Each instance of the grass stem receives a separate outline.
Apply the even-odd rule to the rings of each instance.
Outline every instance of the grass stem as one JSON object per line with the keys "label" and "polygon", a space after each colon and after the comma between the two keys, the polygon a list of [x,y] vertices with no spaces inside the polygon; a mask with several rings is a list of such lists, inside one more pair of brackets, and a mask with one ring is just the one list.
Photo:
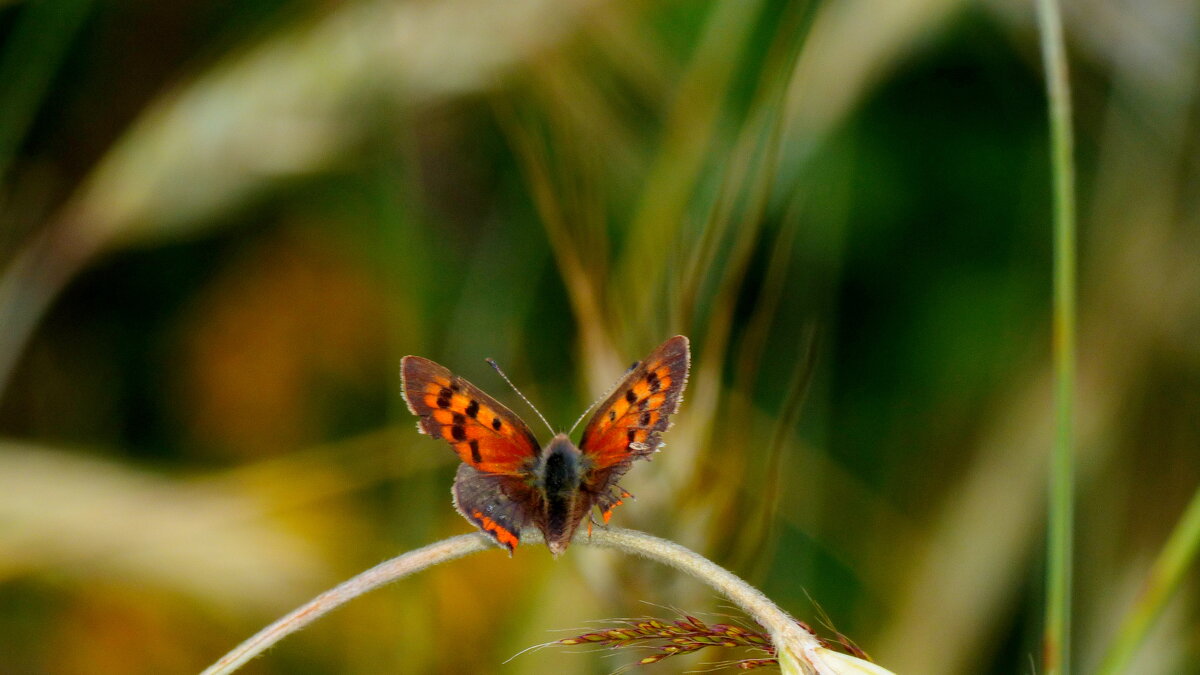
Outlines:
{"label": "grass stem", "polygon": [[[643,533],[619,528],[602,528],[576,537],[575,544],[589,544],[633,554],[674,567],[703,581],[729,598],[770,633],[784,675],[835,675],[853,673],[872,675],[890,675],[889,671],[871,663],[826,649],[816,637],[756,589],[735,575],[681,545]],[[491,541],[479,532],[450,538],[389,560],[358,575],[309,601],[273,623],[239,645],[203,672],[202,675],[225,675],[234,671],[288,635],[303,628],[330,611],[369,591],[437,564],[495,547]],[[528,530],[522,534],[522,543],[541,543],[540,535]]]}
{"label": "grass stem", "polygon": [[201,675],[222,675],[233,672],[288,635],[298,631],[330,611],[367,592],[440,563],[494,547],[490,540],[479,532],[453,537],[401,555],[367,570],[323,593],[279,619],[240,644],[204,671]]}
{"label": "grass stem", "polygon": [[1155,619],[1160,615],[1182,580],[1185,572],[1195,561],[1200,545],[1200,490],[1196,490],[1182,519],[1175,529],[1153,566],[1138,601],[1117,632],[1116,637],[1097,671],[1099,675],[1114,675],[1134,671],[1129,668],[1129,663],[1148,633]]}
{"label": "grass stem", "polygon": [[1045,625],[1042,644],[1043,670],[1047,675],[1065,675],[1070,672],[1070,639],[1074,472],[1074,393],[1076,356],[1075,295],[1076,289],[1074,164],[1071,101],[1060,9],[1057,0],[1038,0],[1037,5],[1047,86],[1051,137],[1054,208],[1053,368],[1055,376],[1055,440],[1050,466]]}

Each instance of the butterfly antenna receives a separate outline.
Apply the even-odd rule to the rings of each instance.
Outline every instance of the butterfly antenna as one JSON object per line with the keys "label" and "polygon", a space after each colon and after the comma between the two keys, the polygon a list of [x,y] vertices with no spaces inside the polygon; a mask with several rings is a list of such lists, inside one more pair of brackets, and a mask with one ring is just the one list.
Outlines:
{"label": "butterfly antenna", "polygon": [[586,408],[568,431],[566,435],[570,435],[587,414],[597,406],[602,401],[611,395],[627,375],[631,371],[640,364],[636,362],[627,369],[625,373],[612,384],[609,389]]}
{"label": "butterfly antenna", "polygon": [[495,369],[506,382],[535,413],[553,434],[556,433],[553,428],[539,410],[534,405],[513,383],[502,370],[495,360],[489,358],[484,359]]}

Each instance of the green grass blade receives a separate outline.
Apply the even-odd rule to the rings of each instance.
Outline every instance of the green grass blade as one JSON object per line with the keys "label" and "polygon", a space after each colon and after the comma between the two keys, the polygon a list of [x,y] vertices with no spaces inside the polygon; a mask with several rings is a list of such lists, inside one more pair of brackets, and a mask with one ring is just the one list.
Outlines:
{"label": "green grass blade", "polygon": [[1101,675],[1114,675],[1131,671],[1128,666],[1138,647],[1142,643],[1155,619],[1159,616],[1181,581],[1184,573],[1194,562],[1200,546],[1200,490],[1196,491],[1183,517],[1154,564],[1136,605],[1126,618],[1097,672]]}
{"label": "green grass blade", "polygon": [[1056,432],[1050,470],[1050,485],[1046,603],[1042,650],[1044,672],[1049,675],[1070,673],[1071,578],[1073,521],[1074,445],[1073,421],[1075,366],[1075,298],[1076,280],[1074,174],[1070,92],[1060,11],[1057,0],[1040,0],[1037,4],[1048,96],[1051,137],[1054,205],[1053,365],[1055,376]]}

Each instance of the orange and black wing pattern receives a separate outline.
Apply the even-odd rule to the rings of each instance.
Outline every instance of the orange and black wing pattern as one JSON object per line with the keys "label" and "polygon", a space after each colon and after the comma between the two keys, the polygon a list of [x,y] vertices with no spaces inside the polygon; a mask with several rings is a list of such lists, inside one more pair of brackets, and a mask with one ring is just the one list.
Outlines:
{"label": "orange and black wing pattern", "polygon": [[401,361],[401,377],[404,396],[411,411],[420,418],[418,424],[420,431],[436,438],[443,438],[452,446],[462,461],[474,469],[487,474],[525,475],[538,458],[539,446],[536,439],[523,421],[513,412],[466,380],[453,374],[443,366],[422,357],[406,356]]}
{"label": "orange and black wing pattern", "polygon": [[[592,494],[605,493],[628,468],[632,461],[654,453],[661,446],[660,435],[670,424],[669,416],[676,412],[686,383],[690,361],[689,342],[685,336],[676,336],[667,340],[642,361],[635,363],[622,381],[598,409],[584,430],[579,448],[589,463],[589,476],[584,480]],[[601,500],[601,508],[608,512],[604,502],[609,500]]]}

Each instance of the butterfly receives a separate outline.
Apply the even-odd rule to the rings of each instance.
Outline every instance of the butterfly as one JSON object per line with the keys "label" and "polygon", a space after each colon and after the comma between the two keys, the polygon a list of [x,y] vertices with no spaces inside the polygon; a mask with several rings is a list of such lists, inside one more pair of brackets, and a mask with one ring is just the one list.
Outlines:
{"label": "butterfly", "polygon": [[678,335],[667,340],[642,361],[635,362],[587,423],[577,447],[566,433],[557,433],[544,448],[519,416],[471,383],[431,360],[416,356],[405,356],[400,363],[403,394],[412,413],[419,417],[418,431],[447,441],[461,459],[452,490],[454,505],[460,514],[512,554],[525,527],[532,525],[540,530],[550,551],[557,557],[568,545],[585,516],[595,507],[607,524],[614,508],[630,495],[615,484],[634,461],[656,452],[661,445],[660,436],[679,406],[691,363],[688,338]]}

